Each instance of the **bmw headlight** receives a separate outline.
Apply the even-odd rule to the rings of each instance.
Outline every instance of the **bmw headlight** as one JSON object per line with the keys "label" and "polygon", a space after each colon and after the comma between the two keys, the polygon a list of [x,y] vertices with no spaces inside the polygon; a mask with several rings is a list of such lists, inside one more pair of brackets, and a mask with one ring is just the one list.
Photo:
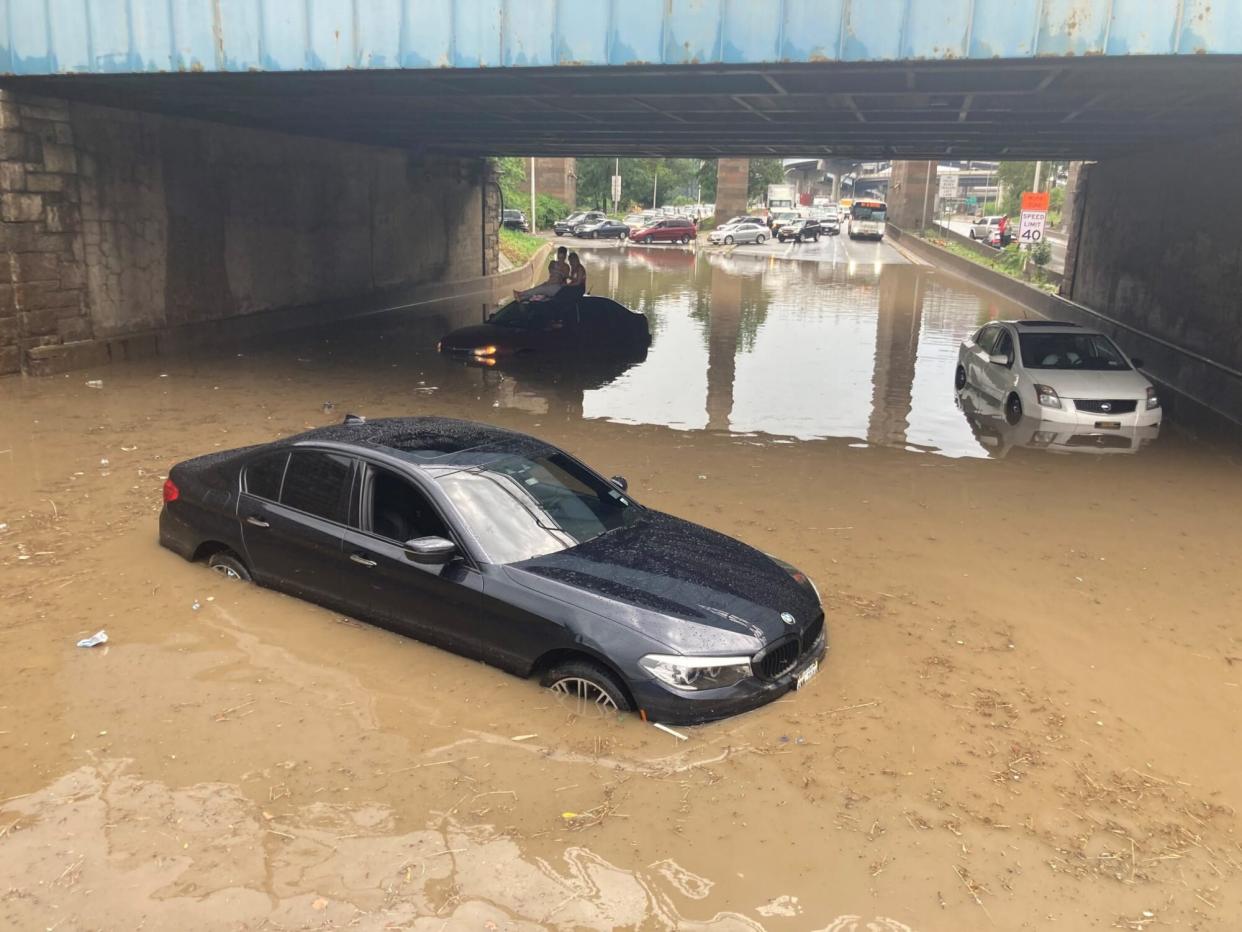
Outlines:
{"label": "bmw headlight", "polygon": [[640,666],[661,682],[680,690],[697,690],[721,688],[734,685],[752,676],[750,657],[701,657],[674,655],[649,654],[639,659]]}

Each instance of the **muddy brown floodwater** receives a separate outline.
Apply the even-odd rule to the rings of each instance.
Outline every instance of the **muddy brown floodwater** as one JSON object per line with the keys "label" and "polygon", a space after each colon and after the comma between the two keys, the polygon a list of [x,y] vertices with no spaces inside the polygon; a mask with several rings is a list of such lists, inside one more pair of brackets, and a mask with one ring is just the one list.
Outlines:
{"label": "muddy brown floodwater", "polygon": [[[465,369],[433,354],[436,337],[481,309],[391,315],[267,341],[44,379],[0,381],[0,927],[16,929],[662,929],[713,930],[1242,929],[1242,590],[1238,459],[1166,425],[1156,440],[1030,443],[952,395],[955,345],[982,320],[1016,311],[952,278],[903,263],[889,249],[850,245],[832,262],[801,262],[640,248],[598,250],[587,257],[592,286],[650,314],[656,339],[643,362],[609,369],[577,359],[554,371]],[[432,413],[487,421],[544,437],[629,482],[641,502],[714,527],[801,565],[823,591],[834,646],[810,687],[744,717],[685,730],[685,743],[636,720],[578,720],[534,684],[269,591],[230,582],[157,547],[161,483],[171,463],[203,452],[262,441],[337,420],[348,410],[372,416]],[[90,651],[73,645],[103,627],[111,641]]]}

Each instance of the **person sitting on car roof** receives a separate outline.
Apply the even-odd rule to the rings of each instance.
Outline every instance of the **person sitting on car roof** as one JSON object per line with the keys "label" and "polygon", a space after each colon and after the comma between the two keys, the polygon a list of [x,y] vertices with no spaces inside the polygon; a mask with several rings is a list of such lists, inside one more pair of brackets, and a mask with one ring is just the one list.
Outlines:
{"label": "person sitting on car roof", "polygon": [[523,301],[546,299],[554,295],[565,286],[565,276],[561,273],[560,263],[554,258],[548,265],[548,277],[543,283],[528,289],[521,291],[515,289],[513,293],[516,300]]}
{"label": "person sitting on car roof", "polygon": [[587,283],[587,273],[576,251],[568,254],[568,264],[570,273],[566,281],[566,287],[577,289],[577,296],[585,296]]}
{"label": "person sitting on car roof", "polygon": [[571,265],[566,261],[567,247],[561,245],[557,250],[555,260],[564,281],[568,282],[571,274]]}

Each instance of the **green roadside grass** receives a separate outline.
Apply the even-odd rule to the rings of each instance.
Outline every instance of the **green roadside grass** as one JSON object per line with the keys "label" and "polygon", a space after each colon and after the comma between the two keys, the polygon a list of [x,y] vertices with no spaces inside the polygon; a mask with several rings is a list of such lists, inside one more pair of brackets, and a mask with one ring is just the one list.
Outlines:
{"label": "green roadside grass", "polygon": [[502,253],[515,265],[524,265],[546,241],[534,235],[502,227],[499,232],[499,247]]}
{"label": "green roadside grass", "polygon": [[1032,286],[1053,293],[1057,291],[1057,285],[1045,279],[1042,269],[1032,263],[1030,267],[1030,277],[1024,276],[1022,272],[1023,256],[1016,244],[1011,244],[1003,249],[996,251],[995,257],[982,255],[962,244],[938,236],[933,232],[924,232],[921,237],[928,242],[955,255]]}

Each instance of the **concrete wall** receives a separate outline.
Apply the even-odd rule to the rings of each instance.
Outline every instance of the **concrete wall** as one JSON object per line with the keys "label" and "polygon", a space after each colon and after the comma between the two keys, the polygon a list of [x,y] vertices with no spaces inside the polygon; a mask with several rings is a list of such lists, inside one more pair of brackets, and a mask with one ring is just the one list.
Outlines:
{"label": "concrete wall", "polygon": [[[542,157],[534,159],[536,195],[547,195],[561,200],[570,208],[575,207],[577,198],[576,189],[577,182],[576,159],[572,157]],[[523,159],[525,184],[524,190],[529,191],[530,159]],[[529,209],[528,204],[524,209]]]}
{"label": "concrete wall", "polygon": [[[1236,171],[1242,138],[1232,136],[1170,147],[1121,159],[1081,166],[1075,198],[1070,202],[1072,255],[1068,255],[1062,292],[1070,299],[1150,338],[1152,345],[1143,355],[1157,378],[1242,422],[1242,260],[1242,234],[1238,225],[1242,210],[1242,181]],[[1186,166],[1194,166],[1195,176],[1205,180],[1189,198],[1184,186],[1168,186],[1166,179],[1185,176]]]}
{"label": "concrete wall", "polygon": [[937,164],[933,161],[894,161],[892,166],[886,199],[890,221],[905,230],[922,230],[929,224],[935,208],[937,189]]}
{"label": "concrete wall", "polygon": [[98,361],[99,340],[286,307],[345,300],[419,283],[470,279],[498,269],[494,221],[484,226],[484,202],[496,207],[481,160],[414,159],[402,151],[327,141],[0,92],[0,276],[0,372],[12,372],[58,347],[72,347],[82,365]]}
{"label": "concrete wall", "polygon": [[715,216],[717,223],[723,223],[732,217],[748,214],[749,159],[741,158],[722,158],[718,160],[717,189],[715,207]]}

